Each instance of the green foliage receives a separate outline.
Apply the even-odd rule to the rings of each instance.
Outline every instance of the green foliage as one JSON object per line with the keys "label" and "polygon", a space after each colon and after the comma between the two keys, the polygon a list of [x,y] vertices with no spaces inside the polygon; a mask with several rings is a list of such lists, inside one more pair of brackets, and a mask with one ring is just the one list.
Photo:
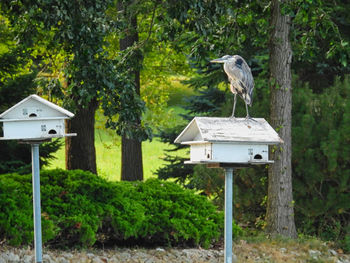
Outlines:
{"label": "green foliage", "polygon": [[[31,231],[33,224],[31,219],[32,213],[31,199],[29,195],[25,193],[21,188],[21,183],[14,180],[0,180],[0,205],[1,209],[0,218],[0,236],[7,239],[11,245],[18,245],[22,243],[30,242],[32,238],[31,235],[32,235]],[[11,227],[16,225],[19,227]]]}
{"label": "green foliage", "polygon": [[[234,175],[234,212],[235,218],[246,226],[263,229],[265,225],[263,221],[266,209],[267,177],[267,167],[257,167],[255,168],[251,168],[235,170]],[[211,198],[216,205],[223,209],[224,205],[224,189],[225,181],[223,169],[218,169],[208,168],[203,165],[195,165],[192,174],[188,177],[187,186],[198,190],[203,194]]]}
{"label": "green foliage", "polygon": [[206,88],[199,90],[199,95],[194,95],[188,98],[187,101],[187,106],[185,106],[189,112],[190,114],[194,115],[195,114],[212,115],[219,113],[221,110],[222,104],[225,100],[225,92],[220,90],[220,89],[212,87],[208,87],[210,88]]}
{"label": "green foliage", "polygon": [[291,38],[293,47],[293,68],[302,80],[308,81],[310,86],[314,91],[318,92],[332,85],[336,76],[342,76],[350,73],[348,63],[350,56],[350,48],[349,44],[350,38],[350,22],[348,18],[349,3],[337,0],[333,2],[327,1],[307,1],[300,0],[292,1],[283,7],[285,13],[290,14],[293,19],[291,34]]}
{"label": "green foliage", "polygon": [[190,184],[196,189],[201,189],[206,196],[211,197],[216,204],[223,209],[224,203],[224,191],[225,177],[223,169],[219,169],[207,168],[203,165],[195,165],[193,175],[190,179]]}
{"label": "green foliage", "polygon": [[[134,85],[130,79],[130,75],[134,70],[124,53],[112,59],[108,51],[107,36],[122,26],[118,22],[114,22],[112,18],[107,15],[107,10],[116,3],[106,0],[75,2],[77,1],[3,1],[0,7],[12,24],[17,36],[19,45],[25,46],[26,54],[31,57],[34,64],[39,67],[42,72],[39,82],[44,86],[42,90],[63,101],[65,107],[73,111],[80,108],[85,107],[95,100],[100,102],[108,119],[106,126],[115,129],[117,133],[143,140],[151,136],[150,129],[141,125],[135,126],[134,120],[138,118],[144,109],[144,104],[136,93]],[[139,59],[136,55],[132,59]]]}
{"label": "green foliage", "polygon": [[[145,121],[155,130],[161,127],[171,127],[172,123],[168,121],[171,120],[175,114],[167,108],[171,105],[170,96],[174,99],[174,93],[184,97],[184,92],[188,91],[180,82],[179,80],[190,73],[189,65],[186,63],[186,59],[184,55],[176,52],[172,49],[168,48],[166,44],[163,42],[156,41],[155,36],[151,38],[149,38],[143,49],[144,55],[143,66],[141,72],[141,96],[146,105],[147,109],[146,113],[143,117]],[[139,27],[141,31],[149,21],[139,19],[140,23]],[[149,36],[142,36],[146,33],[140,33],[140,38],[145,38]],[[175,101],[179,104],[180,101]]]}
{"label": "green foliage", "polygon": [[350,164],[348,158],[350,151],[349,143],[350,125],[350,86],[349,79],[347,76],[344,82],[336,81],[334,85],[320,94],[314,94],[309,88],[305,87],[295,90],[294,100],[293,137],[293,178],[296,218],[297,223],[305,233],[317,235],[323,238],[344,242],[350,242],[345,238],[349,232],[350,194]]}
{"label": "green foliage", "polygon": [[[14,174],[10,176],[2,175],[0,181],[0,237],[11,245],[17,246],[23,244],[29,244],[33,239],[33,214],[31,188],[31,180],[30,176],[25,176]],[[48,220],[44,217],[42,221],[43,237],[44,242],[53,238],[55,234],[52,222]]]}
{"label": "green foliage", "polygon": [[[205,197],[194,194],[191,190],[185,190],[176,184],[153,179],[142,182],[108,182],[88,172],[79,171],[48,170],[41,172],[42,211],[43,227],[45,231],[43,235],[46,244],[54,247],[91,246],[96,243],[101,244],[140,245],[146,246],[167,245],[195,246],[199,245],[207,247],[222,235],[223,215]],[[0,176],[0,239],[14,245],[22,245],[30,243],[32,239],[31,175],[8,174]]]}
{"label": "green foliage", "polygon": [[[1,63],[0,68],[0,113],[1,113],[31,94],[36,92],[37,85],[34,81],[37,75],[37,71],[30,67],[30,63],[26,57],[23,50],[12,42],[15,33],[12,27],[9,25],[7,20],[0,15],[0,22],[3,30],[1,35],[0,33],[0,45],[5,49],[0,51],[0,59]],[[0,141],[0,174],[12,172],[23,173],[27,173],[31,171],[31,153],[29,145],[18,144],[16,141]],[[42,145],[40,153],[40,161],[42,165],[46,165],[54,158],[53,153],[57,151],[61,145],[58,141],[54,141],[51,143],[46,143]],[[0,123],[0,136],[2,136],[2,123]]]}
{"label": "green foliage", "polygon": [[[21,174],[29,173],[31,170],[31,166],[32,162],[31,157],[31,149],[30,145],[20,144],[16,141],[2,141],[0,149],[0,174],[9,173],[15,172]],[[55,160],[54,154],[62,145],[62,141],[56,139],[51,142],[43,143],[40,148],[40,165],[48,165],[54,158]]]}
{"label": "green foliage", "polygon": [[[266,15],[269,10],[266,1],[243,3],[226,1],[209,1],[197,0],[195,1],[182,1],[180,6],[177,1],[168,1],[167,12],[169,17],[166,21],[168,25],[167,32],[165,36],[175,39],[174,44],[179,46],[188,48],[188,52],[196,65],[199,68],[208,66],[208,61],[215,56],[230,54],[234,51],[246,57],[251,57],[241,52],[254,52],[255,48],[266,45],[268,31],[267,26]],[[256,23],[260,26],[251,26]],[[186,30],[186,34],[181,33]]]}

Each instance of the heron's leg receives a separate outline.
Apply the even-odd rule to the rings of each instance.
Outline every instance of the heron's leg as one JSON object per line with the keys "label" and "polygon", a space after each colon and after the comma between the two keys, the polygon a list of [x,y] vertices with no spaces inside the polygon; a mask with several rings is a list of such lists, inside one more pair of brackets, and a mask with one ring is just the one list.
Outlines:
{"label": "heron's leg", "polygon": [[231,117],[232,118],[236,117],[234,116],[235,112],[236,103],[237,97],[236,99],[237,94],[235,92],[234,94],[234,98],[233,109]]}
{"label": "heron's leg", "polygon": [[248,120],[257,121],[253,119],[249,114],[248,107],[247,103],[245,103],[247,115],[246,118],[246,120]]}
{"label": "heron's leg", "polygon": [[247,103],[245,103],[246,109],[246,114],[247,112],[246,118],[249,119],[251,118],[249,114],[248,107]]}

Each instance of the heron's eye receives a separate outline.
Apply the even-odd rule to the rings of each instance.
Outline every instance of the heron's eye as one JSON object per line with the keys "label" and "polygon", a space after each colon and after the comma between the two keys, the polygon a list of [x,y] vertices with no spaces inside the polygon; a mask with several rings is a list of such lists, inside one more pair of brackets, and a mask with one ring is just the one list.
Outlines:
{"label": "heron's eye", "polygon": [[237,59],[235,63],[237,66],[241,67],[241,66],[243,62],[243,60],[241,59]]}

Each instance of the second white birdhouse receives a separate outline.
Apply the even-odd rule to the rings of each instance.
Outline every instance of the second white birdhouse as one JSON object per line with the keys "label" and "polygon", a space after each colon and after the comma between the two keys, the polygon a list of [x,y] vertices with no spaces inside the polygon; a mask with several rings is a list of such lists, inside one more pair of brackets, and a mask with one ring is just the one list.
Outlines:
{"label": "second white birdhouse", "polygon": [[3,137],[0,137],[0,140],[10,140],[14,139],[23,140],[21,139],[30,140],[42,140],[57,137],[75,136],[77,134],[65,134],[65,120],[74,117],[74,114],[40,97],[36,95],[30,95],[12,107],[1,114],[0,115],[0,123],[3,122]]}
{"label": "second white birdhouse", "polygon": [[224,118],[202,117],[195,117],[187,126],[176,139],[175,143],[187,144],[190,145],[190,160],[185,162],[191,164],[201,163],[248,164],[257,164],[272,163],[273,161],[269,160],[269,145],[278,144],[283,142],[273,128],[262,118],[247,119],[243,118]]}

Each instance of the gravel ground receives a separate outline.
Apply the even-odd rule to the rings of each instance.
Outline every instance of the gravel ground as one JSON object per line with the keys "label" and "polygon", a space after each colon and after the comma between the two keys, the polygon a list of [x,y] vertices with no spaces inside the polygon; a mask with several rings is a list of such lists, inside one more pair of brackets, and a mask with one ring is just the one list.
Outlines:
{"label": "gravel ground", "polygon": [[[43,260],[44,263],[115,263],[123,262],[128,263],[154,263],[187,262],[220,262],[220,258],[223,258],[223,251],[213,250],[191,249],[165,249],[161,248],[153,249],[125,249],[115,248],[117,249],[99,250],[75,251],[44,251]],[[17,262],[30,263],[34,262],[34,252],[30,249],[23,249],[10,248],[0,253],[0,263],[13,263]]]}
{"label": "gravel ground", "polygon": [[[214,250],[196,249],[179,249],[167,248],[145,249],[136,249],[117,248],[104,250],[98,249],[75,251],[44,250],[43,263],[129,263],[209,263],[224,262],[224,251],[221,249]],[[346,255],[340,250],[334,250],[325,245],[324,248],[314,249],[307,247],[286,246],[286,244],[266,243],[253,244],[240,239],[234,246],[234,252],[237,257],[236,262],[242,262],[246,263],[255,262],[301,262],[350,263],[350,255]],[[34,262],[34,252],[31,248],[24,249],[8,247],[0,247],[0,263],[30,263]]]}

